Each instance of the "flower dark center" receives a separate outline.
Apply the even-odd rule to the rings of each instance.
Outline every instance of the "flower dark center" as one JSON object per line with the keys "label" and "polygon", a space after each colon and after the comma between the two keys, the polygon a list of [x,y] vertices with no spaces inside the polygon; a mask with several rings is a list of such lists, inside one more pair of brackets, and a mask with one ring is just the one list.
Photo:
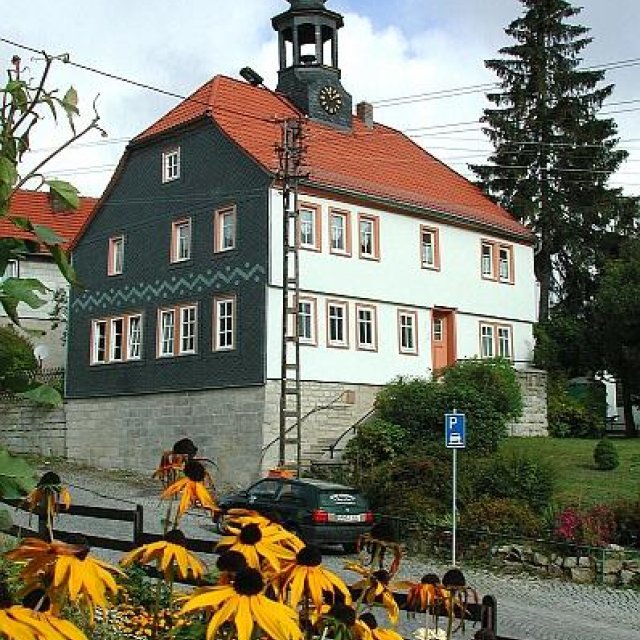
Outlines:
{"label": "flower dark center", "polygon": [[464,575],[459,569],[454,568],[447,571],[442,578],[442,582],[445,587],[465,587],[466,581]]}
{"label": "flower dark center", "polygon": [[168,532],[164,537],[166,541],[172,544],[182,546],[186,546],[186,538],[183,532],[176,528]]}
{"label": "flower dark center", "polygon": [[304,566],[314,567],[320,565],[322,561],[322,555],[316,547],[312,546],[306,546],[297,553],[296,559],[298,564]]}
{"label": "flower dark center", "polygon": [[246,560],[244,556],[239,552],[231,550],[220,555],[216,563],[217,568],[221,571],[224,571],[236,573],[241,571],[247,567]]}
{"label": "flower dark center", "polygon": [[186,476],[191,480],[197,482],[201,482],[204,480],[206,473],[204,468],[202,464],[190,458],[185,465],[184,471]]}
{"label": "flower dark center", "polygon": [[239,537],[240,541],[244,544],[250,545],[254,545],[258,543],[262,538],[262,533],[259,526],[257,524],[251,523],[242,527]]}
{"label": "flower dark center", "polygon": [[57,473],[49,471],[42,475],[37,484],[38,487],[55,487],[61,485],[61,479]]}
{"label": "flower dark center", "polygon": [[51,603],[49,598],[43,589],[35,589],[26,594],[21,603],[26,607],[35,611],[41,612],[45,612],[49,610]]}
{"label": "flower dark center", "polygon": [[199,448],[194,444],[192,440],[188,438],[185,438],[178,441],[173,445],[172,452],[175,454],[179,454],[186,455],[192,457],[196,455]]}
{"label": "flower dark center", "polygon": [[80,534],[69,534],[67,538],[68,544],[74,545],[78,547],[78,550],[74,554],[78,559],[83,560],[85,559],[90,551],[90,547],[87,539],[84,535]]}
{"label": "flower dark center", "polygon": [[347,605],[339,603],[335,603],[329,611],[328,615],[334,618],[340,622],[348,626],[355,624],[356,618],[356,614],[354,609]]}
{"label": "flower dark center", "polygon": [[390,580],[390,575],[388,571],[384,569],[381,569],[376,571],[372,574],[375,579],[379,582],[386,586]]}
{"label": "flower dark center", "polygon": [[436,574],[430,573],[424,575],[421,580],[421,584],[429,584],[436,585],[440,582],[439,578]]}
{"label": "flower dark center", "polygon": [[8,608],[12,606],[12,602],[7,585],[3,582],[0,582],[0,608]]}
{"label": "flower dark center", "polygon": [[359,619],[367,625],[371,629],[376,629],[378,625],[375,617],[372,613],[368,612],[361,615]]}
{"label": "flower dark center", "polygon": [[234,583],[234,588],[237,593],[242,595],[251,596],[257,595],[263,590],[264,586],[263,579],[259,571],[251,568],[247,568],[237,573]]}

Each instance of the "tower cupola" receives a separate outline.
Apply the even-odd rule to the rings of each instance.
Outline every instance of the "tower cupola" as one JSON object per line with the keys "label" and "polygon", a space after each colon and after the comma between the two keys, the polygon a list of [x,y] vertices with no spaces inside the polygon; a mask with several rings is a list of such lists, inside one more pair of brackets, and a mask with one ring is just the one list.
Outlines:
{"label": "tower cupola", "polygon": [[339,49],[338,44],[338,31],[343,25],[343,18],[341,14],[328,10],[325,5],[326,0],[289,0],[290,8],[272,19],[273,28],[278,32],[279,44],[279,77],[277,90],[284,94],[301,110],[312,118],[342,127],[351,127],[352,99],[340,83],[341,74],[338,64]]}

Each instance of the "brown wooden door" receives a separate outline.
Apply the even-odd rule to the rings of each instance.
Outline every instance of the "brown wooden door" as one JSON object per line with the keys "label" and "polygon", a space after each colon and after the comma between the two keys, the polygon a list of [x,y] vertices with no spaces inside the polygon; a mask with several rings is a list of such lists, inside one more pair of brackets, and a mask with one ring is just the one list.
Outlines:
{"label": "brown wooden door", "polygon": [[432,313],[431,329],[432,347],[432,369],[434,372],[454,363],[456,359],[455,328],[455,315],[453,310],[434,309]]}

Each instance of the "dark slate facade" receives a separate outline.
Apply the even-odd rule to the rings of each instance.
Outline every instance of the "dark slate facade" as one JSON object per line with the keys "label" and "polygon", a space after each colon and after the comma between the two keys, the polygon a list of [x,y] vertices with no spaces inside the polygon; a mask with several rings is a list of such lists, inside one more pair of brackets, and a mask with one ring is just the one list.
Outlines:
{"label": "dark slate facade", "polygon": [[[70,399],[264,384],[265,372],[265,302],[268,261],[268,221],[270,176],[223,134],[209,117],[180,130],[131,145],[113,184],[73,253],[73,263],[86,290],[71,292],[68,345],[67,395]],[[91,325],[95,319],[142,312],[143,332],[142,360],[90,365]],[[198,302],[197,354],[158,358],[156,352],[158,309],[176,304]],[[213,297],[226,294],[236,295],[236,348],[229,351],[212,351]],[[229,205],[236,205],[236,249],[221,253],[214,253],[214,210]],[[192,220],[191,260],[174,264],[170,263],[171,221],[190,216]],[[122,275],[107,276],[108,238],[124,234],[124,267]],[[178,180],[162,183],[162,152],[180,145],[181,172]]]}

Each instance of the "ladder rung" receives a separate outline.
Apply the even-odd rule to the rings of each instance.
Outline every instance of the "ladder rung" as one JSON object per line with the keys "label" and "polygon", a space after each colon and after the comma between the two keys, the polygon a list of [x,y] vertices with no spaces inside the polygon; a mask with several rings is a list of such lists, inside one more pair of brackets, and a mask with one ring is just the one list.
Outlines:
{"label": "ladder rung", "polygon": [[289,342],[296,342],[298,341],[298,337],[296,336],[286,336],[286,341]]}
{"label": "ladder rung", "polygon": [[296,438],[285,438],[285,444],[292,445],[297,445],[298,443],[298,439]]}
{"label": "ladder rung", "polygon": [[298,312],[296,307],[287,307],[287,313],[290,314],[297,314]]}
{"label": "ladder rung", "polygon": [[299,391],[297,388],[287,388],[286,390],[285,388],[285,393],[289,395],[298,395]]}
{"label": "ladder rung", "polygon": [[285,418],[297,418],[298,414],[296,410],[285,410],[284,409],[283,414]]}
{"label": "ladder rung", "polygon": [[298,368],[298,364],[296,363],[286,363],[285,365],[285,369],[294,370],[295,370]]}

